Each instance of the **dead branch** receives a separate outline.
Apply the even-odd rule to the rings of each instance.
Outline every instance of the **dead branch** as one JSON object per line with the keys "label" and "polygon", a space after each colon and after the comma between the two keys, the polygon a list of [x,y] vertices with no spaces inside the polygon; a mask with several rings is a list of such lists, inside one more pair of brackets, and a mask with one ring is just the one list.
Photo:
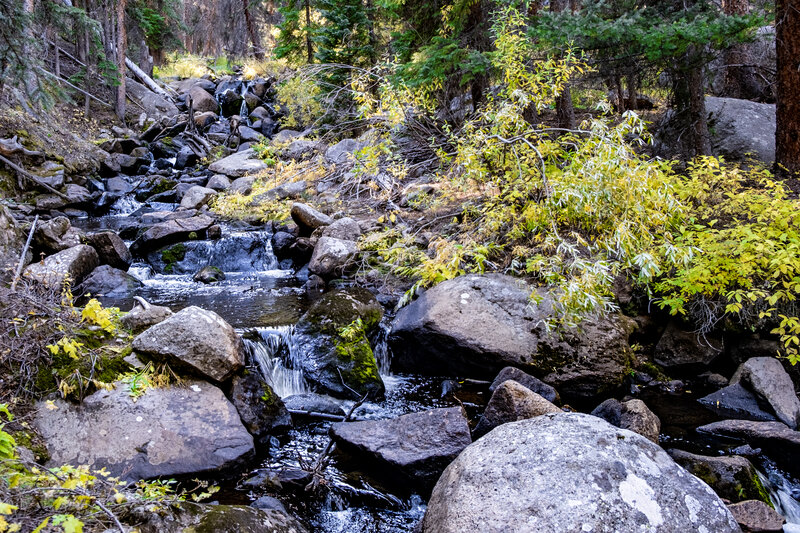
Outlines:
{"label": "dead branch", "polygon": [[44,155],[42,152],[29,150],[24,147],[18,140],[18,136],[15,136],[10,139],[0,139],[0,154],[6,156],[14,155],[20,153],[23,155],[33,157],[43,157]]}
{"label": "dead branch", "polygon": [[49,185],[41,181],[41,179],[30,173],[6,158],[0,155],[0,161],[6,164],[10,168],[31,181],[55,194],[65,200],[69,201],[69,198],[64,194],[58,191]]}
{"label": "dead branch", "polygon": [[16,286],[21,273],[25,263],[25,258],[31,243],[39,217],[40,216],[36,215],[33,221],[25,244],[22,251],[16,271],[10,289],[13,293],[16,289]]}

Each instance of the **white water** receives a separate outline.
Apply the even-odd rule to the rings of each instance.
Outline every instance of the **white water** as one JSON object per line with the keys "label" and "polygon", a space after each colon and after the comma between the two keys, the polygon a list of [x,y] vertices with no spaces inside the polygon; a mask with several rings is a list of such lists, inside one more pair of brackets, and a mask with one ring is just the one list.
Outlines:
{"label": "white water", "polygon": [[800,503],[792,495],[793,490],[797,490],[797,488],[793,487],[783,475],[768,466],[766,475],[758,472],[759,477],[762,483],[768,491],[775,510],[785,518],[787,523],[795,526],[788,529],[792,531],[800,531]]}
{"label": "white water", "polygon": [[[295,368],[290,368],[293,355],[297,351],[292,349],[292,342],[293,326],[280,326],[269,328],[257,328],[261,340],[244,339],[245,344],[253,360],[258,366],[264,378],[276,394],[283,398],[291,395],[309,393],[310,389],[299,367]],[[285,350],[286,358],[289,362],[289,367],[280,356],[281,350]]]}

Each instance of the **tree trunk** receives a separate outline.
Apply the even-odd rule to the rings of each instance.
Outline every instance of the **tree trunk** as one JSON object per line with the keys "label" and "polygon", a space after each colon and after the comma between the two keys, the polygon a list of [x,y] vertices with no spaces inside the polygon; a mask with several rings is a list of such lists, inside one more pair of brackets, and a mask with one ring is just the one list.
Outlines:
{"label": "tree trunk", "polygon": [[[735,44],[725,51],[723,58],[725,64],[723,94],[733,98],[754,99],[762,97],[762,91],[754,68],[750,66],[751,58],[746,44]],[[722,4],[723,12],[728,15],[744,15],[750,12],[749,0],[723,0]]]}
{"label": "tree trunk", "polygon": [[124,124],[125,120],[126,96],[126,65],[127,33],[125,23],[125,11],[127,0],[117,0],[116,14],[117,18],[117,48],[116,46],[119,77],[119,84],[117,88],[116,103],[115,111],[118,117]]}
{"label": "tree trunk", "polygon": [[304,0],[306,21],[305,29],[306,37],[307,61],[309,64],[313,63],[313,49],[311,37],[311,28],[310,5],[310,0]]}
{"label": "tree trunk", "polygon": [[[576,123],[569,82],[570,81],[566,81],[563,86],[562,91],[556,99],[556,110],[558,125],[560,128],[571,129],[575,129]],[[578,7],[569,0],[551,0],[550,7],[552,12],[560,12],[568,10],[572,11]]]}
{"label": "tree trunk", "polygon": [[695,58],[696,52],[691,46],[671,74],[673,82],[673,94],[676,125],[680,132],[682,150],[690,157],[711,154],[711,146],[705,106],[704,79],[701,65],[697,64]]}
{"label": "tree trunk", "polygon": [[776,5],[777,88],[776,123],[776,170],[779,175],[786,176],[800,174],[800,0],[777,0]]}
{"label": "tree trunk", "polygon": [[249,0],[242,0],[245,19],[248,33],[253,46],[254,51],[253,53],[256,59],[260,60],[264,60],[264,54],[256,27],[249,8]]}
{"label": "tree trunk", "polygon": [[639,83],[638,74],[634,72],[630,72],[626,77],[628,93],[628,96],[626,108],[633,111],[637,111],[638,107],[638,89]]}

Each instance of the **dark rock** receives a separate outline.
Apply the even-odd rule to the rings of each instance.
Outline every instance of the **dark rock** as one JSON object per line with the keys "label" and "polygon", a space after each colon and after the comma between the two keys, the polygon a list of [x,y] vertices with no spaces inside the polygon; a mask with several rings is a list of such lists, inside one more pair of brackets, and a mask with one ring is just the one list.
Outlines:
{"label": "dark rock", "polygon": [[212,111],[203,112],[195,114],[194,119],[195,126],[200,130],[204,130],[209,126],[214,123],[219,119],[218,115]]}
{"label": "dark rock", "polygon": [[754,499],[769,502],[769,495],[761,482],[755,469],[751,462],[744,457],[734,456],[713,457],[693,454],[685,451],[672,449],[668,452],[676,462],[709,485],[719,496],[732,502]]}
{"label": "dark rock", "polygon": [[294,140],[304,136],[305,133],[289,129],[284,129],[277,133],[273,138],[271,142],[272,145],[275,146],[287,144]]}
{"label": "dark rock", "polygon": [[143,201],[148,199],[157,194],[170,191],[176,187],[177,183],[174,179],[158,175],[146,177],[144,183],[136,189],[135,198],[139,201]]}
{"label": "dark rock", "polygon": [[221,109],[221,116],[230,117],[239,114],[241,110],[243,99],[242,95],[237,90],[231,89],[227,89],[223,91],[220,91],[218,86],[216,97],[219,102]]}
{"label": "dark rock", "polygon": [[139,280],[121,270],[108,265],[101,265],[93,270],[76,288],[74,292],[76,296],[89,295],[93,297],[98,296],[122,298],[132,296],[134,293],[142,284]]}
{"label": "dark rock", "polygon": [[784,369],[780,361],[773,357],[756,357],[748,360],[740,366],[731,380],[732,384],[742,381],[771,407],[779,419],[792,429],[796,429],[800,423],[800,402],[795,391],[792,379]]}
{"label": "dark rock", "polygon": [[193,275],[193,281],[208,284],[217,282],[226,279],[225,273],[217,267],[213,266],[205,266]]}
{"label": "dark rock", "polygon": [[193,110],[198,113],[203,113],[210,112],[215,114],[219,111],[219,107],[218,103],[211,94],[210,94],[200,86],[195,86],[189,91],[189,95],[192,99]]}
{"label": "dark rock", "polygon": [[261,106],[257,106],[251,111],[249,116],[251,120],[255,121],[258,120],[266,120],[271,118],[270,114],[265,108]]}
{"label": "dark rock", "polygon": [[578,413],[562,413],[542,416],[500,426],[466,448],[441,476],[431,496],[422,526],[422,532],[443,533],[473,531],[488,533],[515,531],[559,532],[574,531],[607,531],[631,533],[649,530],[674,533],[693,531],[738,533],[739,527],[723,503],[709,487],[677,465],[660,447],[636,433],[614,427],[600,418]]}
{"label": "dark rock", "polygon": [[244,366],[244,347],[241,339],[232,327],[214,312],[190,306],[151,327],[136,337],[131,346],[137,352],[159,360],[166,360],[169,364],[188,368],[219,382],[223,382]]}
{"label": "dark rock", "polygon": [[106,183],[106,191],[114,193],[121,193],[125,194],[130,192],[133,190],[133,186],[124,178],[119,176],[108,179]]}
{"label": "dark rock", "polygon": [[169,245],[189,239],[190,235],[194,234],[196,238],[202,238],[209,227],[213,224],[214,220],[206,215],[199,215],[189,218],[170,220],[155,225],[149,228],[134,241],[130,248],[131,252],[135,255],[142,255]]}
{"label": "dark rock", "polygon": [[207,235],[206,235],[209,240],[217,240],[222,238],[222,230],[221,225],[215,224],[210,226],[207,231]]}
{"label": "dark rock", "polygon": [[479,438],[501,424],[531,418],[545,414],[562,412],[559,408],[541,396],[513,380],[506,380],[495,389],[483,414],[473,433],[474,438]]}
{"label": "dark rock", "polygon": [[613,398],[605,401],[592,411],[592,415],[602,418],[614,426],[635,432],[658,444],[661,424],[659,419],[646,405],[643,401],[637,399],[621,402]]}
{"label": "dark rock", "polygon": [[541,299],[537,305],[530,298],[535,289],[523,281],[501,274],[465,275],[439,284],[399,311],[394,321],[389,339],[394,355],[393,363],[399,369],[425,374],[473,377],[492,380],[499,370],[507,366],[515,366],[558,388],[561,393],[579,397],[588,397],[620,387],[630,367],[632,356],[628,342],[629,321],[622,316],[612,315],[606,319],[586,321],[581,332],[568,332],[561,336],[549,333],[543,325],[552,315],[553,296],[544,289],[535,291]]}
{"label": "dark rock", "polygon": [[288,410],[327,414],[344,417],[346,414],[344,410],[336,401],[326,396],[312,393],[290,395],[282,400]]}
{"label": "dark rock", "polygon": [[289,246],[289,255],[296,263],[301,265],[307,263],[312,257],[314,250],[314,244],[308,237],[299,237]]}
{"label": "dark rock", "polygon": [[106,468],[112,475],[133,481],[150,478],[213,472],[233,467],[254,454],[253,440],[242,424],[235,409],[218,388],[201,381],[188,381],[181,386],[151,388],[137,398],[133,398],[127,384],[120,383],[112,390],[101,390],[85,398],[80,406],[55,399],[56,410],[45,408],[43,402],[36,411],[35,424],[46,443],[52,466],[71,464],[75,466],[87,464],[94,469]]}
{"label": "dark rock", "polygon": [[127,271],[132,261],[132,255],[122,239],[116,233],[109,231],[92,234],[87,236],[87,243],[93,247],[97,252],[101,264],[106,264],[118,269]]}
{"label": "dark rock", "polygon": [[272,389],[258,374],[251,372],[243,376],[235,376],[232,381],[231,400],[238,411],[242,422],[250,433],[256,438],[257,442],[264,443],[269,439],[270,435],[287,430],[292,426],[292,419],[280,397],[276,395]]}
{"label": "dark rock", "polygon": [[325,292],[326,285],[325,280],[315,274],[311,274],[303,285],[303,289],[306,295],[311,298],[315,298]]}
{"label": "dark rock", "polygon": [[461,407],[454,407],[407,414],[393,419],[337,423],[331,426],[331,435],[340,450],[363,459],[368,459],[380,466],[380,474],[396,482],[416,484],[427,490],[431,488],[445,468],[471,441],[467,420]]}
{"label": "dark rock", "polygon": [[251,142],[255,143],[259,142],[264,139],[264,135],[249,127],[245,126],[239,126],[239,134],[241,142]]}
{"label": "dark rock", "polygon": [[294,140],[280,150],[281,157],[288,160],[303,161],[311,159],[315,153],[319,150],[320,146],[318,142],[306,140]]}
{"label": "dark rock", "polygon": [[307,533],[305,527],[297,520],[283,510],[277,509],[259,509],[254,507],[238,505],[216,505],[183,502],[161,509],[157,512],[150,510],[155,506],[143,506],[138,509],[139,520],[142,524],[139,530],[144,533]]}
{"label": "dark rock", "polygon": [[329,225],[333,223],[332,218],[305,204],[299,203],[293,203],[291,210],[291,217],[300,229],[300,236],[310,236],[313,231],[320,227]]}
{"label": "dark rock", "polygon": [[243,483],[244,487],[255,488],[262,488],[281,492],[292,491],[296,492],[303,491],[313,477],[311,472],[299,468],[287,467],[272,467],[259,470],[257,474]]}
{"label": "dark rock", "polygon": [[266,510],[275,510],[287,513],[285,506],[276,498],[269,496],[262,496],[255,500],[251,505],[253,507],[257,509]]}
{"label": "dark rock", "polygon": [[147,308],[136,305],[131,311],[121,317],[120,321],[123,327],[135,334],[163,321],[174,314],[168,307],[153,305],[149,305]]}
{"label": "dark rock", "polygon": [[283,259],[290,256],[290,246],[294,243],[295,239],[294,235],[283,231],[277,231],[272,237],[272,246],[275,254],[278,259]]}
{"label": "dark rock", "polygon": [[554,388],[538,379],[514,367],[504,367],[498,374],[490,386],[488,391],[493,392],[499,385],[508,380],[513,380],[541,396],[548,401],[554,403],[561,402],[557,392]]}
{"label": "dark rock", "polygon": [[763,422],[740,420],[724,420],[701,426],[697,428],[698,432],[745,441],[752,446],[757,446],[764,449],[771,457],[783,464],[783,466],[795,474],[800,474],[800,465],[796,459],[800,453],[800,432],[791,429],[781,422]]}
{"label": "dark rock", "polygon": [[690,370],[705,366],[710,365],[722,351],[706,343],[701,344],[698,340],[697,334],[691,331],[685,331],[680,329],[675,322],[670,322],[656,346],[654,353],[654,359],[656,363],[669,370]]}
{"label": "dark rock", "polygon": [[64,216],[57,216],[57,217],[39,222],[34,233],[33,242],[35,249],[49,254],[61,251],[81,244],[81,240],[82,234],[71,226],[68,218]]}
{"label": "dark rock", "polygon": [[764,533],[767,532],[780,532],[784,531],[783,525],[786,520],[769,505],[759,500],[749,500],[733,504],[728,505],[728,508],[745,533],[752,532]]}
{"label": "dark rock", "polygon": [[343,276],[354,264],[354,260],[358,252],[358,246],[354,241],[350,241],[329,237],[321,237],[314,248],[314,251],[309,262],[309,271],[325,279],[330,279]]}
{"label": "dark rock", "polygon": [[774,415],[762,408],[761,404],[753,393],[743,387],[740,382],[723,388],[697,400],[703,405],[721,417],[725,417],[757,421],[772,421],[776,420]]}
{"label": "dark rock", "polygon": [[183,146],[178,152],[174,166],[175,169],[180,170],[190,167],[196,164],[199,160],[197,154],[188,146]]}
{"label": "dark rock", "polygon": [[74,285],[78,284],[99,265],[98,253],[90,246],[86,245],[78,245],[47,257],[43,261],[31,264],[24,271],[23,276],[53,288],[61,288],[66,278]]}

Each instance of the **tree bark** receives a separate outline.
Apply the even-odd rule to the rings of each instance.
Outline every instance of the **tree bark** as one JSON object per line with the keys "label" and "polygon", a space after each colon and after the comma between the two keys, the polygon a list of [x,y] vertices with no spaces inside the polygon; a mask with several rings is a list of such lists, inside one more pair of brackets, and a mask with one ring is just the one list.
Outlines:
{"label": "tree bark", "polygon": [[127,0],[117,0],[116,12],[117,22],[117,48],[116,46],[118,64],[119,82],[117,89],[115,110],[118,117],[124,124],[125,120],[126,101],[126,64],[127,34],[125,23],[125,12]]}
{"label": "tree bark", "polygon": [[777,0],[776,5],[777,92],[776,119],[776,172],[784,177],[800,175],[800,0]]}
{"label": "tree bark", "polygon": [[312,64],[314,59],[313,54],[313,49],[311,37],[311,28],[310,5],[310,0],[304,0],[305,11],[306,21],[305,29],[306,37],[307,59],[308,64]]}
{"label": "tree bark", "polygon": [[708,128],[704,89],[704,79],[701,65],[697,64],[696,59],[697,51],[690,47],[671,73],[673,81],[673,94],[676,125],[680,131],[681,145],[684,152],[690,157],[711,154],[710,134]]}
{"label": "tree bark", "polygon": [[[576,122],[569,81],[565,81],[560,94],[556,99],[556,110],[558,127],[568,129],[576,129]],[[550,7],[552,12],[562,12],[568,10],[574,11],[577,7],[576,3],[569,0],[551,0]]]}
{"label": "tree bark", "polygon": [[264,60],[264,52],[261,46],[260,40],[249,6],[249,0],[242,0],[247,30],[254,49],[253,54],[257,60]]}
{"label": "tree bark", "polygon": [[[747,44],[735,44],[725,51],[723,58],[725,64],[723,94],[732,98],[755,99],[762,97],[762,91],[754,68],[750,65],[751,59]],[[723,0],[722,4],[723,12],[727,15],[744,15],[750,12],[749,0]]]}

